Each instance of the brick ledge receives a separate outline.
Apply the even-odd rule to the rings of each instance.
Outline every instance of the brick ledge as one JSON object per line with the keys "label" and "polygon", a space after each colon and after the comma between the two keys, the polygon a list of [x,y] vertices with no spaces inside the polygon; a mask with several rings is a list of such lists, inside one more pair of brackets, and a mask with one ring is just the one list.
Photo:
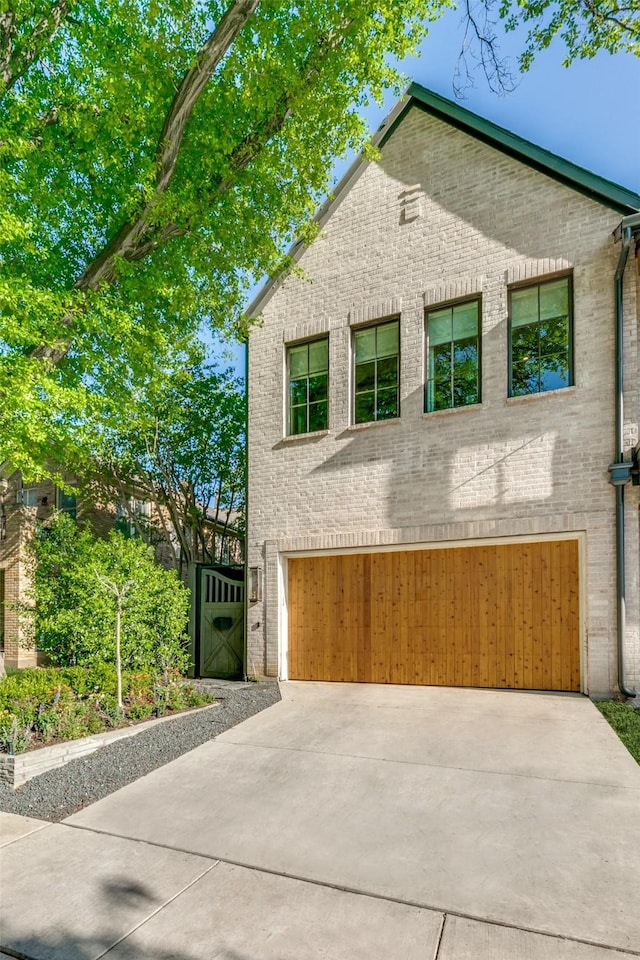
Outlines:
{"label": "brick ledge", "polygon": [[192,714],[210,708],[216,704],[209,704],[205,706],[159,718],[150,719],[128,727],[123,727],[82,738],[39,748],[12,756],[0,753],[0,782],[6,783],[15,788],[21,786],[32,778],[50,770],[64,765],[74,759],[89,755],[107,744],[134,736],[153,726],[171,720],[188,712]]}

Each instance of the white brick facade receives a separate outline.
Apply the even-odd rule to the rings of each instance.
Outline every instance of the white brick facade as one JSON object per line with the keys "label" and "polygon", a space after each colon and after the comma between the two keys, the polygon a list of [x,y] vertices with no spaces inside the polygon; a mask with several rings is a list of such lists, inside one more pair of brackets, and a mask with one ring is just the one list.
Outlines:
{"label": "white brick facade", "polygon": [[[614,455],[614,276],[620,249],[611,236],[622,215],[433,116],[412,107],[382,149],[380,162],[369,164],[326,222],[321,237],[299,260],[307,279],[291,276],[271,295],[250,338],[248,564],[263,568],[263,599],[249,606],[247,672],[270,675],[282,674],[287,605],[283,585],[287,553],[398,544],[459,542],[574,532],[582,537],[582,689],[595,696],[615,691],[617,681],[614,495],[606,470]],[[573,275],[575,387],[508,399],[508,285],[568,271]],[[425,307],[475,294],[482,297],[482,403],[424,415]],[[351,334],[355,325],[390,316],[400,317],[400,418],[378,423],[353,426]],[[318,434],[286,438],[285,344],[328,331],[330,357],[329,430]],[[627,681],[640,684],[639,487],[626,486],[627,618]],[[637,264],[631,255],[625,277],[625,450],[638,442],[639,393]]]}

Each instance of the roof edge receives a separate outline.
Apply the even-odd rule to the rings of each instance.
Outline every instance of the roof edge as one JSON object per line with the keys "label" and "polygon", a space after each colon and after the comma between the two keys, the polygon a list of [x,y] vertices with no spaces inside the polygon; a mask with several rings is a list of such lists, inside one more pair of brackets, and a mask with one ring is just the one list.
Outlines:
{"label": "roof edge", "polygon": [[[606,179],[533,143],[447,99],[413,82],[406,91],[418,107],[479,139],[506,154],[517,159],[601,203],[623,214],[634,213],[640,209],[640,195],[612,181]],[[387,129],[383,140],[387,139],[394,130]]]}
{"label": "roof edge", "polygon": [[[440,119],[592,199],[626,216],[640,211],[640,195],[560,157],[545,149],[476,114],[454,102],[412,82],[373,135],[370,142],[375,147],[381,148],[393,134],[408,111],[414,106]],[[360,153],[316,212],[312,220],[322,228],[362,173],[369,161]],[[277,273],[265,282],[245,311],[247,317],[256,317],[284,277]],[[297,262],[307,248],[303,240],[298,240],[287,250],[287,256]]]}

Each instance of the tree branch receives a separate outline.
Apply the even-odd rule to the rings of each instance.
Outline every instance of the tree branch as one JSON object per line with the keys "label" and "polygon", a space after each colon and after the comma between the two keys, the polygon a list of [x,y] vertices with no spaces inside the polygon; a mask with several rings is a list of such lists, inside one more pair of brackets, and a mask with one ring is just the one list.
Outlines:
{"label": "tree branch", "polygon": [[[152,237],[155,231],[151,224],[158,200],[167,190],[175,172],[180,147],[187,122],[204,88],[223,57],[258,6],[259,0],[233,0],[226,12],[197,55],[195,64],[186,74],[167,113],[156,151],[156,181],[154,195],[132,219],[124,224],[99,255],[83,272],[74,285],[77,290],[95,290],[103,283],[113,283],[116,273],[116,259],[121,258],[131,261],[139,260],[158,245],[160,239]],[[171,225],[163,227],[162,242],[177,234],[179,229]],[[151,236],[144,242],[149,232]]]}
{"label": "tree branch", "polygon": [[[591,0],[581,0],[581,4],[592,18],[596,22],[606,22],[613,23],[623,31],[631,34],[631,36],[636,38],[640,37],[640,22],[633,20],[633,15],[638,15],[638,8],[633,6],[629,7],[625,7],[618,5],[609,10],[603,9],[595,2]],[[628,18],[624,19],[621,17],[625,14],[629,14]]]}
{"label": "tree branch", "polygon": [[497,39],[495,28],[496,22],[491,16],[492,0],[481,0],[480,4],[473,0],[463,0],[461,5],[463,22],[465,27],[463,39],[454,74],[453,87],[457,99],[464,99],[465,91],[474,85],[473,76],[474,68],[470,67],[468,57],[474,60],[482,68],[491,92],[502,94],[513,91],[516,85],[514,77],[509,68],[507,58],[499,58]]}
{"label": "tree branch", "polygon": [[[130,262],[139,261],[171,239],[189,233],[189,226],[172,223],[153,226],[152,219],[157,200],[169,186],[168,169],[175,170],[178,155],[173,146],[165,151],[161,140],[158,147],[159,167],[156,194],[136,217],[122,226],[115,236],[96,259],[87,267],[74,285],[74,289],[82,291],[99,289],[100,285],[114,283],[117,275],[117,259],[122,258]],[[235,185],[238,176],[282,128],[293,112],[293,104],[301,98],[308,87],[318,75],[323,60],[343,42],[352,20],[345,17],[338,30],[320,39],[303,64],[297,83],[281,95],[269,115],[231,151],[227,164],[227,172],[207,191],[209,204],[213,202]],[[64,339],[56,344],[39,346],[32,351],[32,356],[55,365],[63,359],[71,345],[71,339]],[[175,121],[165,121],[165,128],[174,131],[172,135],[182,137],[186,120],[182,107],[171,106],[168,117],[175,115]],[[245,23],[259,0],[234,0],[233,8],[240,5],[246,10]],[[74,319],[69,315],[62,321],[68,328]],[[173,103],[181,96],[182,85]],[[236,34],[241,28],[236,20]],[[191,110],[196,103],[190,99]]]}
{"label": "tree branch", "polygon": [[77,0],[58,0],[35,26],[22,49],[16,52],[14,40],[17,30],[14,13],[10,10],[0,14],[0,95],[5,95],[21,78],[33,61],[37,59],[45,45],[50,41]]}

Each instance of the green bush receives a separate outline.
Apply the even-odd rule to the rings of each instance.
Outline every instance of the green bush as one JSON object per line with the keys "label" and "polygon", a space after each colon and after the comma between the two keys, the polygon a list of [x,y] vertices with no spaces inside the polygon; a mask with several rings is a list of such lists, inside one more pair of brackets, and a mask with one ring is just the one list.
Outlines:
{"label": "green bush", "polygon": [[122,619],[122,660],[124,669],[155,669],[163,671],[171,666],[183,673],[188,665],[188,644],[185,632],[188,615],[188,592],[174,571],[165,570],[155,563],[152,549],[136,539],[126,539],[116,530],[106,539],[100,539],[65,515],[60,514],[39,528],[29,547],[33,578],[32,605],[22,611],[31,623],[34,642],[56,666],[99,666],[115,663],[115,597],[99,582],[102,577],[118,585],[133,582],[124,599]]}
{"label": "green bush", "polygon": [[10,753],[19,753],[24,751],[29,744],[33,736],[33,731],[30,724],[23,724],[14,716],[7,712],[3,711],[0,717],[0,749],[5,752]]}
{"label": "green bush", "polygon": [[4,678],[0,683],[0,709],[11,709],[17,700],[32,700],[38,703],[53,696],[58,685],[62,687],[62,693],[72,689],[68,684],[67,678],[58,670],[43,668],[32,668],[22,670]]}
{"label": "green bush", "polygon": [[128,709],[127,714],[130,719],[141,720],[148,718],[154,713],[154,706],[153,702],[147,701],[133,703]]}
{"label": "green bush", "polygon": [[98,733],[126,722],[143,720],[153,715],[163,715],[167,711],[205,705],[213,701],[209,696],[198,694],[192,686],[186,683],[174,667],[160,672],[149,669],[125,672],[123,676],[123,712],[119,711],[116,698],[116,673],[114,665],[101,663],[94,668],[78,667],[24,669],[0,681],[0,751],[19,753],[33,742],[43,744],[58,740],[74,739]]}

